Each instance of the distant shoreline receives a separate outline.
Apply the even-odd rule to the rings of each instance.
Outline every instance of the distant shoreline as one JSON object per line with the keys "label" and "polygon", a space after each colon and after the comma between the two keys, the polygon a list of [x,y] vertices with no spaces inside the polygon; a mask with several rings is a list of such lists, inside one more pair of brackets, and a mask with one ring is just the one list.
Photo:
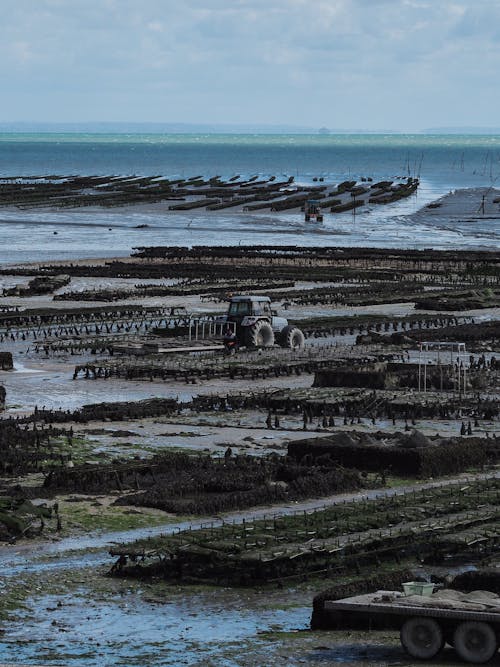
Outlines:
{"label": "distant shoreline", "polygon": [[337,135],[472,135],[486,136],[500,135],[500,127],[476,127],[472,126],[440,127],[418,129],[400,128],[396,129],[380,128],[338,128],[297,126],[234,124],[225,124],[221,125],[205,124],[138,122],[125,123],[119,122],[95,122],[91,123],[79,122],[0,122],[0,134],[40,133],[47,134],[139,134],[228,134],[243,135],[247,134],[278,135],[318,135],[322,136]]}
{"label": "distant shoreline", "polygon": [[368,137],[372,136],[383,137],[438,137],[442,136],[459,137],[500,137],[500,128],[455,130],[451,129],[407,130],[365,130],[361,129],[320,131],[313,129],[283,129],[247,128],[237,129],[233,128],[181,129],[157,129],[148,127],[128,129],[111,126],[107,127],[65,127],[61,126],[47,127],[28,126],[24,127],[15,126],[10,127],[0,124],[0,136],[28,136],[35,135],[58,136],[70,135],[75,136],[104,136],[108,135],[117,136],[201,136],[209,137],[226,136],[243,137],[290,136],[323,138],[334,137]]}

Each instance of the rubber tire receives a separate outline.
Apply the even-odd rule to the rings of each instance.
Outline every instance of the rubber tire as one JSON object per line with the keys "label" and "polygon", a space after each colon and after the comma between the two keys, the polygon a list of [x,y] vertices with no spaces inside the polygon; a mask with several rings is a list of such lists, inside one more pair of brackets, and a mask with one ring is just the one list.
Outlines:
{"label": "rubber tire", "polygon": [[461,623],[455,630],[454,635],[454,646],[455,650],[461,659],[467,662],[478,664],[486,663],[494,656],[498,648],[498,644],[495,631],[489,624],[481,622],[470,622]]}
{"label": "rubber tire", "polygon": [[305,216],[305,222],[309,222],[310,220],[310,216],[311,215],[307,214]]}
{"label": "rubber tire", "polygon": [[405,622],[401,628],[400,635],[401,644],[405,650],[411,657],[424,660],[433,658],[441,651],[445,643],[443,633],[438,623],[433,618],[419,617],[411,617]]}
{"label": "rubber tire", "polygon": [[297,327],[287,326],[280,333],[280,346],[290,349],[303,349],[305,344],[305,338],[303,332],[299,329]]}
{"label": "rubber tire", "polygon": [[317,222],[323,222],[323,215],[318,215],[317,218]]}
{"label": "rubber tire", "polygon": [[255,325],[250,328],[247,333],[247,347],[272,347],[275,342],[273,329],[268,321],[264,320],[259,320]]}

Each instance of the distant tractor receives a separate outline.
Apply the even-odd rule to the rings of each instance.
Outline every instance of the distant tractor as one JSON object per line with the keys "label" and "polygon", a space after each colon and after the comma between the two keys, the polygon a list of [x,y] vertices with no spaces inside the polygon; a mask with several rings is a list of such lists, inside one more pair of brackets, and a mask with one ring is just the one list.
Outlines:
{"label": "distant tractor", "polygon": [[253,295],[251,296],[235,296],[231,298],[225,321],[226,325],[225,342],[227,348],[230,340],[235,338],[238,345],[252,348],[259,347],[271,347],[277,343],[283,347],[293,349],[303,349],[305,340],[303,332],[299,329],[289,325],[286,318],[278,317],[276,311],[271,309],[271,299],[267,296]]}
{"label": "distant tractor", "polygon": [[321,211],[320,205],[318,200],[307,200],[304,207],[305,221],[308,222],[313,218],[318,222],[323,222],[323,215]]}

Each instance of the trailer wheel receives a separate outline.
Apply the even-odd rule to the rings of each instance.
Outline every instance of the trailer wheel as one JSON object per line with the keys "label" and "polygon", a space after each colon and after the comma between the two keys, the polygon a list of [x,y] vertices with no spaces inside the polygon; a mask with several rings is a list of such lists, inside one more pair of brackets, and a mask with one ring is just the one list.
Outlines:
{"label": "trailer wheel", "polygon": [[432,618],[418,617],[412,617],[406,621],[401,628],[400,635],[401,643],[403,647],[410,656],[419,659],[430,659],[437,655],[442,649],[444,645],[444,639],[442,630],[438,623]]}
{"label": "trailer wheel", "polygon": [[274,344],[274,333],[270,323],[265,320],[258,320],[256,324],[249,329],[246,335],[246,343],[248,347],[272,347]]}
{"label": "trailer wheel", "polygon": [[470,663],[481,664],[490,660],[497,651],[498,645],[495,632],[489,624],[482,622],[470,622],[461,623],[457,627],[454,634],[454,647],[460,658]]}

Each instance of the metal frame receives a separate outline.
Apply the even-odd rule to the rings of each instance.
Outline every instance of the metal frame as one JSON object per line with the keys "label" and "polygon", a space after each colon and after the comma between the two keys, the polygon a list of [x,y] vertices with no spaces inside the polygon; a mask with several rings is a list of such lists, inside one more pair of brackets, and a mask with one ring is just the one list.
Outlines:
{"label": "metal frame", "polygon": [[[451,370],[451,377],[455,379],[455,390],[460,396],[466,393],[467,381],[467,370],[469,361],[467,357],[465,343],[456,341],[435,342],[433,341],[421,341],[419,347],[418,370],[418,391],[427,393],[427,370],[428,364],[424,354],[432,351],[437,350],[437,365],[440,370],[440,390],[443,391],[443,366],[449,366]],[[449,363],[441,363],[441,351],[450,351]]]}
{"label": "metal frame", "polygon": [[226,321],[220,321],[220,317],[216,316],[202,316],[198,317],[190,317],[188,324],[188,341],[203,339],[207,337],[211,337],[222,338],[224,329],[227,325]]}

